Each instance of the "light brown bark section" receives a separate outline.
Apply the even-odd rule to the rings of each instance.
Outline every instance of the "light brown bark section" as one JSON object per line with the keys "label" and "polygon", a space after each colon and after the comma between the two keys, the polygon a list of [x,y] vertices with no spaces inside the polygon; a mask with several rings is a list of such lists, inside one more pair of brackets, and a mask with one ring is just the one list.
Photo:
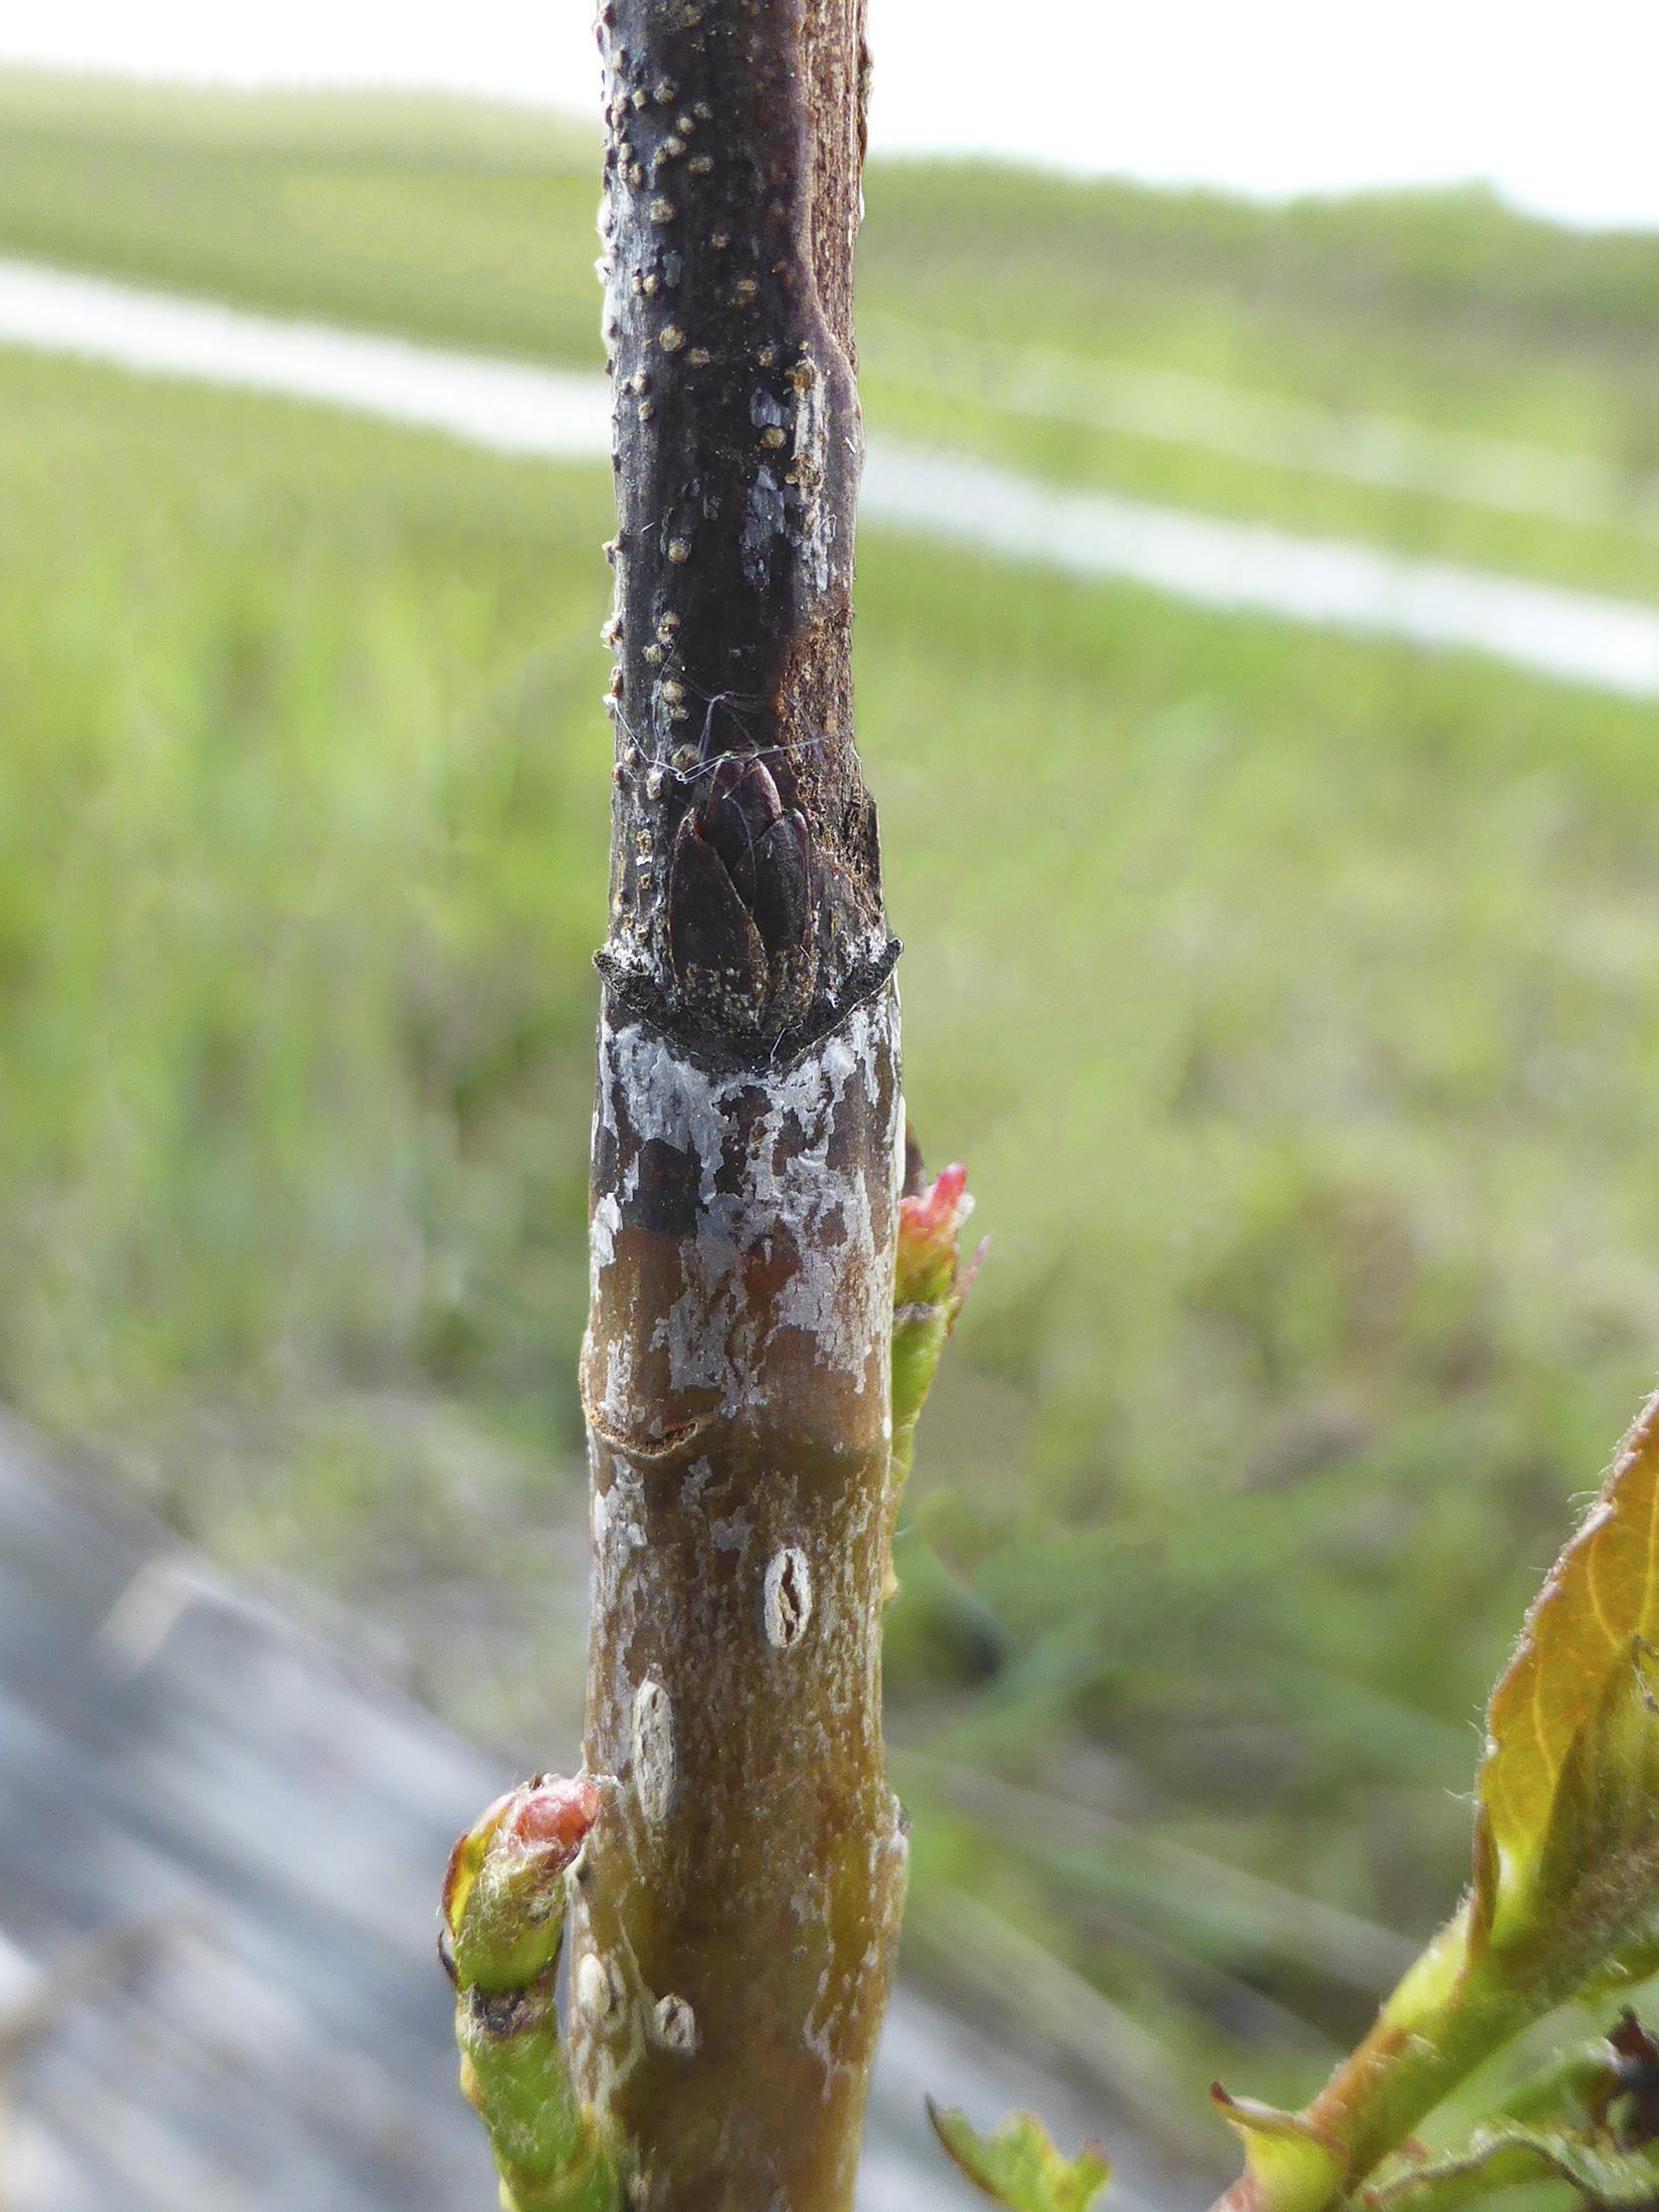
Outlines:
{"label": "light brown bark section", "polygon": [[[785,1075],[709,1077],[630,1020],[601,1044],[600,1154],[610,1189],[598,1200],[594,1315],[583,1366],[592,1442],[596,1573],[587,1753],[590,1771],[614,1776],[581,1898],[575,1981],[583,2085],[635,2149],[641,2204],[726,2212],[842,2212],[851,2202],[867,2077],[887,1990],[903,1891],[905,1844],[883,1763],[880,1705],[880,1593],[889,1469],[887,1342],[896,1176],[891,985]],[[677,1235],[677,1200],[691,1203],[692,1233]]]}

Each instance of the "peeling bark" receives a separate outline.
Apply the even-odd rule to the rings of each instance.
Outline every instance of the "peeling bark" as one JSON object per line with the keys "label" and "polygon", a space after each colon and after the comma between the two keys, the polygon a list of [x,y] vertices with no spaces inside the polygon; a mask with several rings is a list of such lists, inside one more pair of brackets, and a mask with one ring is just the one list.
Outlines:
{"label": "peeling bark", "polygon": [[853,748],[849,657],[854,504],[863,446],[852,371],[851,275],[862,139],[861,0],[613,0],[600,13],[606,70],[605,333],[612,360],[617,492],[613,859],[593,1148],[591,1316],[581,1364],[593,1477],[594,1579],[586,1758],[605,1799],[578,1885],[572,2037],[579,2082],[616,2148],[635,2205],[660,2212],[846,2212],[904,1887],[903,1823],[885,1777],[880,1710],[882,1572],[890,1478],[889,1355],[901,1146],[895,945],[883,917],[875,819]]}

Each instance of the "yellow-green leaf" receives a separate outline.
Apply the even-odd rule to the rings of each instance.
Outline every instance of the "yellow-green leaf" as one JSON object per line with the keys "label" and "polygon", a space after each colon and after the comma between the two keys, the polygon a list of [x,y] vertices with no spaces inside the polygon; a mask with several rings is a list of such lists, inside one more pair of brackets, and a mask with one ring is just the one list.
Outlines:
{"label": "yellow-green leaf", "polygon": [[[1630,1428],[1600,1493],[1529,1610],[1519,1647],[1493,1693],[1479,1780],[1473,1883],[1460,1908],[1385,2000],[1372,2028],[1301,2114],[1227,2101],[1228,2116],[1244,2135],[1249,2171],[1229,2200],[1233,2212],[1335,2212],[1478,2067],[1528,2026],[1571,1997],[1588,1997],[1659,1971],[1659,1395]],[[1443,2212],[1497,2187],[1501,2169],[1556,2173],[1592,2195],[1591,2166],[1606,2146],[1566,2135],[1527,2138],[1510,2128],[1433,2171],[1417,2160],[1365,2199],[1386,2203],[1392,2190],[1416,2212]],[[1611,2191],[1640,2191],[1641,2175],[1606,2165],[1593,2185]]]}
{"label": "yellow-green leaf", "polygon": [[1588,1971],[1597,1962],[1590,1954],[1638,1935],[1655,1888],[1650,1860],[1659,1841],[1659,1703],[1651,1677],[1659,1633],[1659,1401],[1651,1398],[1626,1437],[1597,1500],[1552,1570],[1528,1615],[1521,1642],[1491,1701],[1479,1789],[1484,1837],[1476,1871],[1483,1916],[1501,1943],[1563,1922],[1567,1903],[1595,1887],[1593,1926],[1579,1919],[1572,1971]]}
{"label": "yellow-green leaf", "polygon": [[1086,2144],[1076,2157],[1068,2158],[1057,2149],[1039,2119],[1027,2112],[1016,2112],[1004,2120],[991,2135],[981,2135],[959,2111],[941,2110],[929,2101],[928,2113],[943,2147],[962,2171],[990,2198],[1014,2212],[1086,2212],[1110,2176],[1110,2165],[1098,2144]]}

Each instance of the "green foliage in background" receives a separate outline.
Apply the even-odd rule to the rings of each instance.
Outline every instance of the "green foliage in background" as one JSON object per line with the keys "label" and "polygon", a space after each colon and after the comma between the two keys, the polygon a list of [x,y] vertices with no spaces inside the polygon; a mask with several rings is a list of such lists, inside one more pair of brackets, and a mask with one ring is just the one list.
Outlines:
{"label": "green foliage in background", "polygon": [[[1286,2096],[1358,2031],[1459,1879],[1475,1694],[1659,1342],[1659,1182],[1650,1169],[1659,1066],[1659,810],[1650,709],[1515,675],[1057,579],[869,529],[860,559],[860,743],[881,802],[905,977],[909,1106],[933,1163],[964,1156],[995,1249],[940,1381],[901,1530],[890,1646],[897,1775],[915,1819],[914,1958],[1174,2112],[1167,2046]],[[454,1715],[550,1757],[547,1684],[574,1694],[583,1543],[573,1363],[585,1292],[585,1151],[606,835],[604,473],[513,465],[343,417],[0,355],[0,1396],[108,1461],[233,1563],[306,1579],[397,1633],[420,1688]],[[968,243],[1059,215],[1092,285],[1064,329],[1029,316],[1031,341],[1319,387],[1471,433],[1565,439],[1610,469],[1659,289],[1652,249],[1558,238],[1480,207],[1270,218],[1189,202],[918,170],[873,178],[866,262],[872,317],[961,308]],[[531,181],[498,125],[390,107],[336,143],[335,110],[287,108],[292,150],[179,142],[165,101],[123,125],[65,97],[38,134],[0,132],[0,237],[12,247],[483,343],[593,356],[587,152]],[[1349,492],[1343,524],[1429,550],[1498,533],[1508,560],[1589,583],[1634,569],[1635,523],[1517,525],[1458,503]],[[1301,520],[1284,477],[1177,452],[1182,488],[1140,483],[1125,485]],[[1369,268],[1374,324],[1322,354],[1348,277]],[[1021,341],[1019,272],[974,291],[998,343]],[[1249,240],[1292,254],[1283,287],[1234,281]],[[898,379],[874,370],[872,428],[911,427]],[[944,429],[1017,443],[964,404]],[[1455,279],[1481,315],[1432,312]]]}
{"label": "green foliage in background", "polygon": [[[1643,237],[1567,235],[1473,190],[1304,202],[1285,209],[966,164],[888,162],[872,166],[859,259],[861,369],[867,411],[880,428],[967,447],[1076,484],[1375,538],[1398,546],[1651,596],[1659,529],[1659,393],[1649,368],[1659,317],[1659,257]],[[406,97],[226,95],[0,72],[0,250],[290,311],[597,368],[596,133],[517,110]]]}

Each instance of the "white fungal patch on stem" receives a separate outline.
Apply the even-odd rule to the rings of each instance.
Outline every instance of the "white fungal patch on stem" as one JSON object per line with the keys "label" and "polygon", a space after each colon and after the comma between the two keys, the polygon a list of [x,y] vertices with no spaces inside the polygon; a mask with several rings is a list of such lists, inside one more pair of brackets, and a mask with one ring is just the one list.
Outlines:
{"label": "white fungal patch on stem", "polygon": [[672,1705],[667,1691],[655,1680],[647,1677],[635,1694],[632,1727],[633,1779],[636,1798],[647,1821],[654,1826],[665,1820],[673,1804],[677,1778],[677,1752]]}
{"label": "white fungal patch on stem", "polygon": [[[837,421],[827,381],[808,356],[797,363],[788,376],[798,396],[794,422],[794,446],[789,479],[800,492],[799,553],[814,590],[821,595],[828,591],[837,550],[836,532],[839,519],[833,502],[822,496],[830,474],[830,441]],[[823,341],[828,349],[834,342],[825,332]]]}
{"label": "white fungal patch on stem", "polygon": [[[894,1192],[845,1174],[836,1157],[848,1129],[882,1093],[877,1071],[896,1053],[898,1001],[891,985],[848,1015],[841,1029],[792,1066],[756,1077],[710,1073],[647,1025],[602,1014],[598,1118],[610,1137],[630,1127],[636,1154],[650,1142],[695,1164],[700,1233],[685,1248],[682,1293],[658,1323],[671,1389],[719,1389],[728,1411],[758,1388],[745,1258],[787,1226],[798,1257],[764,1318],[765,1334],[796,1328],[811,1336],[825,1374],[848,1378],[859,1395],[874,1385],[878,1405],[886,1405],[886,1375],[871,1373],[871,1352],[883,1361],[891,1331]],[[617,1389],[627,1376],[597,1378],[588,1398],[618,1430],[634,1425]],[[740,1193],[721,1190],[732,1130],[746,1129]],[[617,1234],[605,1216],[605,1254],[593,1277],[596,1304],[602,1297]],[[637,1195],[637,1166],[619,1184],[620,1217],[625,1221]],[[899,1141],[897,1106],[875,1143],[882,1152]]]}
{"label": "white fungal patch on stem", "polygon": [[763,1579],[763,1620],[766,1639],[775,1650],[786,1651],[798,1644],[806,1633],[812,1610],[812,1591],[810,1571],[804,1551],[793,1545],[780,1548],[768,1562]]}

